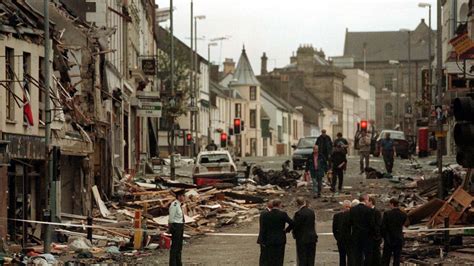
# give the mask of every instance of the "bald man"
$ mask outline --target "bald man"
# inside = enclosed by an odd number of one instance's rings
[[[370,261],[371,257],[370,242],[371,237],[376,227],[375,222],[375,218],[374,211],[366,205],[370,204],[369,203],[369,196],[366,194],[362,194],[359,198],[360,203],[350,209],[349,214],[349,223],[351,230],[351,244],[352,259],[353,265],[357,266],[362,265],[367,265]]]

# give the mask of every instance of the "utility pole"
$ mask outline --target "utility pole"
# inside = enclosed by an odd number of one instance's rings
[[[411,71],[412,73],[411,64],[411,32],[410,30],[406,33],[408,33],[408,100],[409,104],[408,104],[410,112],[410,121],[409,125],[410,129],[412,126],[411,122],[413,118],[412,113],[413,108],[412,107],[412,96],[411,98],[412,92],[412,80]],[[412,129],[412,134],[414,134],[414,126]],[[408,110],[405,110],[404,114]],[[403,117],[403,118],[405,122],[405,117]],[[405,128],[404,127],[405,132],[407,132]]]
[[[443,75],[442,62],[442,23],[441,14],[442,10],[441,5],[441,0],[437,0],[437,70],[436,72],[437,76],[436,93],[437,91],[436,103],[437,107],[442,105],[442,79]],[[444,144],[444,139],[442,135],[443,129],[442,119],[437,117],[436,125],[438,138],[437,136],[437,162],[439,179],[438,182],[438,197],[442,199],[444,196],[444,189],[442,177],[442,156]]]
[[[174,46],[173,11],[173,0],[170,0],[170,39],[171,37],[170,44],[170,73],[171,77],[170,78],[171,82],[170,88],[171,86],[171,96],[173,99],[173,103],[174,101],[176,105],[175,97],[174,82]],[[171,147],[170,170],[170,176],[171,180],[175,180],[176,177],[175,172],[175,159],[174,155],[175,143],[175,135],[174,131],[175,125],[175,114],[170,114],[171,118],[172,118],[171,133],[172,135],[171,140]]]
[[[194,117],[194,110],[191,108],[194,108],[195,99],[194,88],[194,52],[194,44],[193,33],[194,35],[193,26],[193,0],[191,0],[191,5],[190,26],[190,35],[191,33],[190,44],[191,49],[190,52],[190,70],[191,68],[190,75],[190,85],[191,101],[190,120],[190,127],[191,135],[194,128],[194,123],[193,125]],[[194,144],[191,144],[189,148],[190,157],[194,156]]]
[[[55,206],[56,202],[56,195],[54,187],[53,172],[53,166],[50,153],[51,139],[51,124],[52,120],[50,98],[50,80],[51,76],[50,69],[50,54],[51,50],[49,16],[49,0],[44,0],[44,69],[45,77],[44,81],[45,97],[46,122],[45,129],[45,138],[46,154],[45,154],[47,174],[47,186],[46,191],[50,192],[46,194],[49,196],[48,207],[44,215],[47,222],[51,222],[56,216]],[[46,233],[44,243],[44,253],[50,253],[53,230],[52,224],[48,224],[46,227]]]
[[[197,41],[197,21],[200,16],[196,16],[194,22],[194,40],[195,44],[194,46],[195,50],[194,55],[194,95],[195,95],[194,100],[194,104],[195,108],[198,108],[198,99],[197,101],[198,93],[198,85],[197,74],[199,65],[198,60],[198,55],[197,57],[198,52]],[[193,156],[196,155],[197,151],[198,137],[198,123],[197,119],[198,117],[198,113],[196,110],[193,114],[195,123],[194,124],[194,131],[195,135],[193,145],[194,149],[193,150]]]

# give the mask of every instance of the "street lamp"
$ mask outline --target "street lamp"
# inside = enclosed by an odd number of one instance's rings
[[[211,77],[211,67],[212,65],[210,60],[210,56],[211,46],[215,46],[219,45],[215,42],[212,42],[208,43],[208,77],[209,83],[210,85]],[[209,116],[208,135],[208,144],[210,144],[212,139],[211,135],[212,133],[211,126],[212,122],[211,115],[211,106],[209,106],[209,111],[208,118]],[[210,91],[209,92],[210,94]]]
[[[411,74],[411,30],[409,29],[403,29],[403,28],[399,30],[402,32],[406,32],[408,36],[407,35],[408,39],[407,41],[408,43],[408,103],[409,107],[408,110],[410,110],[412,105],[412,99],[411,94],[412,86],[411,88],[412,83]],[[410,122],[411,122],[411,117],[410,118]],[[410,115],[411,113],[411,111],[410,111]],[[408,124],[410,124],[411,127],[411,123]],[[405,126],[404,129],[405,131]]]
[[[422,2],[418,4],[418,7],[423,8],[428,8],[429,10],[428,15],[429,17],[428,22],[429,26],[428,51],[428,68],[429,66],[428,79],[430,88],[430,92],[432,89],[432,85],[431,87],[432,81],[432,66],[431,62],[432,58],[432,35],[431,16],[431,4]],[[432,93],[431,91],[431,95],[435,95]]]
[[[205,19],[207,17],[204,15],[198,15],[194,17],[194,63],[193,67],[194,73],[194,80],[193,84],[194,86],[193,90],[194,100],[193,106],[197,107],[198,88],[197,83],[197,78],[198,66],[199,68],[197,53],[198,55],[197,38],[197,21]],[[194,125],[195,141],[193,147],[196,147],[196,144],[198,144],[198,112],[193,112],[195,113],[190,116],[195,118],[194,119]],[[194,148],[193,152],[193,156],[194,155],[196,151]],[[193,130],[192,127],[191,130]]]
[[[397,88],[396,86],[397,91],[396,96],[397,94],[396,103],[396,114],[395,118],[398,124],[399,116],[399,101],[400,87],[400,83],[398,79],[399,75],[400,63],[398,60],[389,60],[389,64],[391,65],[395,65],[397,66],[396,77],[397,75],[396,81],[397,79]]]
[[[230,39],[233,36],[227,35],[225,36],[223,36],[210,39],[211,42],[214,42],[219,41],[220,43],[219,59],[218,63],[219,65],[222,61],[221,62],[222,54],[223,41],[226,40]]]

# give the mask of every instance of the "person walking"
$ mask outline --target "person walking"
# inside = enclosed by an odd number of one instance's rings
[[[171,204],[169,208],[169,219],[168,221],[169,231],[171,234],[171,244],[169,262],[170,266],[182,266],[182,248],[183,244],[184,224],[185,220],[183,211],[181,205],[185,199],[184,190],[179,190],[174,193],[176,198]]]
[[[259,223],[260,227],[259,234],[257,240],[257,244],[261,245],[260,246],[260,251],[259,264],[260,266],[264,265],[268,265],[268,251],[267,247],[263,242],[262,240],[263,236],[263,229],[267,219],[268,219],[268,214],[271,210],[273,206],[273,201],[269,200],[266,207],[260,214]]]
[[[320,152],[325,158],[327,162],[332,152],[333,143],[332,142],[331,137],[326,134],[326,130],[324,129],[322,129],[321,134],[317,139],[316,141],[316,145],[318,145]]]
[[[342,137],[342,133],[340,132],[338,132],[336,136],[337,137],[334,141],[334,142],[333,146],[335,147],[339,145],[343,148],[346,155],[348,152],[349,143],[348,142],[345,138]]]
[[[382,221],[381,230],[384,241],[383,253],[382,258],[382,265],[387,266],[390,264],[390,260],[393,254],[393,265],[396,266],[400,265],[400,257],[404,242],[403,229],[403,225],[407,226],[409,222],[407,214],[400,210],[398,200],[393,197],[390,201],[391,210],[384,213]]]
[[[373,234],[375,226],[375,219],[373,210],[367,206],[370,197],[366,194],[362,194],[359,198],[360,203],[350,209],[349,214],[349,223],[351,230],[351,243],[352,261],[354,266],[358,266],[367,265],[369,261],[370,249],[370,236]]]
[[[369,136],[366,131],[362,131],[361,136],[358,142],[360,159],[360,174],[362,174],[366,171],[364,170],[369,167],[370,152],[371,146],[371,140]]]
[[[336,183],[338,180],[338,192],[341,192],[342,190],[344,175],[344,171],[346,170],[347,164],[346,152],[345,149],[341,143],[338,143],[336,147],[334,149],[330,161],[332,168],[331,192],[336,192]]]
[[[264,214],[264,218],[262,219],[261,230],[261,243],[265,246],[267,254],[268,255],[264,265],[272,266],[276,266],[283,265],[284,261],[285,248],[286,242],[286,233],[290,232],[293,228],[294,224],[293,220],[289,217],[287,213],[281,210],[281,200],[277,199],[273,199],[272,209],[268,213]],[[285,230],[285,224],[289,224],[288,225]]]
[[[349,215],[349,211],[351,207],[351,201],[345,200],[342,207],[342,211],[334,215],[332,225],[333,235],[336,240],[339,254],[339,265],[342,266],[351,265],[350,261],[351,257],[350,248],[351,242],[350,233]]]
[[[380,247],[382,242],[381,231],[382,215],[381,211],[376,208],[376,201],[374,197],[369,197],[368,207],[373,210],[375,222],[375,226],[373,232],[370,239],[369,256],[369,261],[368,266],[376,266],[380,265],[381,261],[381,256]]]
[[[316,245],[318,238],[315,227],[316,225],[316,219],[315,212],[309,208],[306,200],[301,197],[296,198],[296,203],[299,210],[295,213],[293,221],[294,221],[293,236],[296,242],[297,256],[297,266],[314,266],[315,264]]]
[[[391,175],[394,163],[394,157],[396,153],[395,148],[394,142],[390,137],[390,133],[387,132],[385,135],[385,138],[381,140],[380,145],[380,153],[382,154],[385,165],[385,166],[387,173]]]
[[[308,158],[306,162],[305,174],[311,174],[313,193],[313,198],[317,198],[321,196],[322,186],[322,180],[328,168],[326,158],[324,155],[319,153],[319,149],[318,145],[313,145],[313,152]]]

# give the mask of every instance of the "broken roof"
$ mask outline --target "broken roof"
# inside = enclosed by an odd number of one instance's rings
[[[10,34],[14,34],[16,37],[21,38],[25,35],[30,35],[38,37],[42,40],[44,31],[43,30],[43,17],[33,8],[29,4],[22,0],[15,1],[9,0],[2,0],[0,3],[0,32],[5,32]]]
[[[232,85],[256,86],[260,86],[260,82],[257,79],[254,73],[248,58],[244,47],[241,54],[240,58],[234,73],[233,77],[235,81],[232,81]]]

